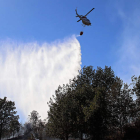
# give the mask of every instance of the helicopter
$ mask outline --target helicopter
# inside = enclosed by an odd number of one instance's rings
[[[87,14],[83,16],[84,15],[79,15],[77,12],[77,8],[75,9],[76,13],[77,16],[75,16],[80,18],[77,22],[81,21],[81,19],[84,27],[87,25],[87,26],[91,26],[91,23],[89,19],[88,20],[86,16],[91,12],[91,11],[95,9],[96,8],[92,8]]]

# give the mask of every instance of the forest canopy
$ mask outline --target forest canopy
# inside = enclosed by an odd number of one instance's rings
[[[25,139],[33,139],[37,138],[41,140],[49,139],[49,137],[54,138],[58,138],[62,140],[75,139],[77,138],[89,140],[127,140],[128,138],[133,139],[140,139],[139,132],[140,134],[140,76],[138,77],[132,76],[132,81],[129,85],[123,82],[120,77],[115,76],[114,71],[109,67],[105,66],[105,68],[98,67],[94,70],[92,66],[88,66],[82,68],[77,76],[72,79],[70,79],[68,84],[59,85],[54,94],[50,99],[48,103],[49,108],[48,112],[48,116],[46,116],[46,120],[41,120],[38,112],[34,110],[28,116],[28,121],[23,125],[18,122],[19,117],[16,113],[15,108],[16,110],[15,103],[6,99],[6,97],[3,99],[0,98],[0,138],[6,138],[16,134],[20,135],[21,133]],[[133,99],[133,95],[137,96],[136,100]]]
[[[140,78],[132,77],[132,83],[134,86],[132,90],[129,85],[124,83],[119,77],[115,76],[114,71],[109,67],[105,66],[105,68],[97,67],[97,70],[93,69],[92,65],[87,67],[84,67],[74,79],[70,80],[69,84],[63,85],[64,86],[59,86],[55,93],[48,103],[50,109],[48,113],[47,133],[51,136],[66,140],[71,137],[83,139],[83,138],[95,140],[95,139],[99,140],[106,139],[115,139],[118,135],[123,137],[125,134],[125,128],[139,120],[139,107],[140,85]],[[134,101],[132,97],[135,93],[138,98]]]

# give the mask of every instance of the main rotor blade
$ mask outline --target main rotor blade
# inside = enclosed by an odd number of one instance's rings
[[[95,9],[95,8],[91,9],[85,16],[87,16],[91,11]]]
[[[82,19],[80,19],[76,22],[78,22]]]

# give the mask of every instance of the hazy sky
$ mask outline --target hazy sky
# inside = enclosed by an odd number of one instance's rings
[[[117,76],[120,76],[121,79],[129,83],[133,75],[139,76],[140,66],[140,2],[139,0],[119,0],[115,1],[109,0],[68,0],[0,0],[0,97],[6,96],[11,100],[15,101],[18,112],[20,114],[21,120],[25,120],[25,119],[33,109],[38,111],[43,118],[47,113],[47,103],[52,94],[54,94],[59,84],[61,85],[67,83],[72,78],[77,75],[77,71],[82,67],[92,65],[96,70],[97,66],[104,68],[105,66],[111,66]],[[80,15],[84,15],[94,7],[95,9],[87,16],[93,25],[89,27],[83,27],[81,21],[77,23],[78,18],[74,17],[76,16],[75,10],[76,6]],[[81,30],[85,32],[82,36],[78,36]]]

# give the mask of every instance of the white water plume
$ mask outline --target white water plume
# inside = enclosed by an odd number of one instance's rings
[[[17,110],[21,115],[20,117],[24,119],[29,115],[31,111],[35,110],[38,111],[42,119],[46,118],[48,109],[47,103],[55,92],[59,85],[63,86],[61,85],[68,83],[70,78],[71,79],[78,74],[78,72],[81,68],[81,52],[80,45],[78,41],[75,36],[70,38],[63,41],[57,41],[49,44],[45,43],[40,44],[36,42],[28,43],[20,43],[9,41],[1,41],[0,44],[1,51],[0,56],[0,98],[3,98],[5,96],[10,100],[15,101],[15,103]]]

